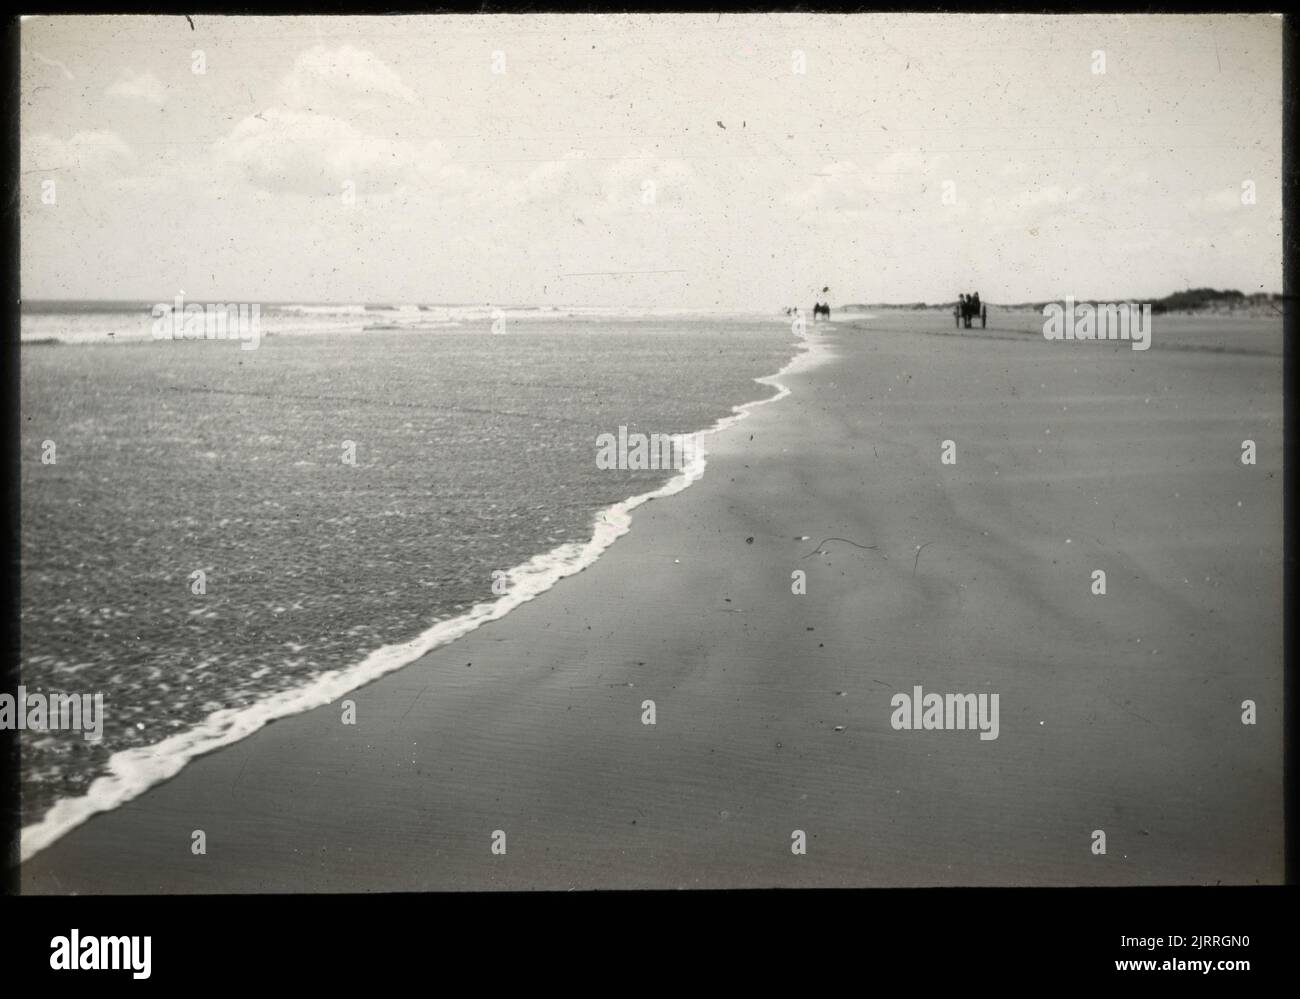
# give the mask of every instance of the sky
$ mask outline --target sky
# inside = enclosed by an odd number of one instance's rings
[[[214,301],[553,304],[763,310],[808,303],[813,290],[829,284],[831,303],[950,301],[962,290],[1002,303],[1064,298],[1141,299],[1199,286],[1281,291],[1282,21],[1275,16],[757,15],[637,14],[266,18],[37,16],[22,21],[21,274],[23,297]]]

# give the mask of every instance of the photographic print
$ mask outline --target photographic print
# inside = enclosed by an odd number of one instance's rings
[[[350,16],[31,16],[20,23],[20,667],[0,694],[0,722],[21,744],[21,892],[36,895],[1275,885],[1283,883],[1283,22],[1277,15],[856,14],[756,12]],[[66,938],[51,959],[76,968],[88,941]]]

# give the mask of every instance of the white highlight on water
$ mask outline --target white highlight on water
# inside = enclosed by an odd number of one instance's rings
[[[596,513],[593,537],[585,543],[567,543],[535,557],[508,572],[509,592],[492,602],[478,604],[461,616],[438,623],[408,642],[383,646],[353,666],[323,674],[304,687],[280,692],[247,706],[216,711],[194,727],[151,746],[133,748],[113,754],[108,761],[109,774],[93,781],[84,796],[58,800],[39,821],[21,830],[21,859],[25,862],[95,814],[114,809],[178,773],[190,760],[246,738],[274,720],[324,706],[505,614],[594,563],[599,556],[631,528],[631,511],[648,501],[677,494],[701,478],[707,464],[707,448],[699,446],[688,466],[657,490],[631,497]],[[774,375],[754,378],[755,382],[780,389],[773,396],[732,407],[732,413],[697,435],[701,438],[730,428],[759,406],[779,401],[791,392],[778,378],[813,367],[830,357],[829,350],[810,330],[789,362]]]

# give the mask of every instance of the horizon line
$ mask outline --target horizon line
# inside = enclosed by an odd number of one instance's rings
[[[446,301],[351,299],[341,300],[297,298],[255,300],[228,296],[205,296],[192,299],[194,304],[232,301],[270,306],[291,305],[336,306],[401,306],[530,308],[553,307],[674,309],[672,305],[639,305],[581,302],[538,302]],[[1260,297],[1271,299],[1286,298],[1285,293],[1278,291],[1243,292],[1239,289],[1206,287],[1188,287],[1158,296],[1082,296],[1074,294],[1051,297],[1032,297],[1009,301],[983,300],[986,304],[1004,306],[1035,305],[1061,301],[1068,297],[1081,302],[1161,301],[1176,295],[1194,292],[1211,292],[1216,296],[1240,296],[1245,299]],[[19,298],[19,307],[29,304],[98,303],[126,304],[169,303],[179,296],[173,295],[168,298],[146,297],[45,297]],[[937,307],[951,305],[956,299],[933,301],[916,299],[905,301],[845,301],[838,308],[854,306],[889,307]],[[676,306],[682,311],[766,311],[766,307],[744,306]],[[780,310],[791,306],[771,306]]]

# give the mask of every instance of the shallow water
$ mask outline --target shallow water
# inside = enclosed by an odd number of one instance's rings
[[[22,674],[28,690],[105,694],[104,738],[93,744],[74,731],[23,733],[24,822],[32,822],[59,798],[81,794],[115,751],[155,744],[222,709],[239,708],[352,664],[380,646],[403,641],[492,597],[492,577],[558,545],[590,539],[595,511],[664,482],[672,472],[598,469],[595,436],[624,426],[649,433],[684,433],[708,427],[738,404],[773,393],[752,380],[776,371],[794,350],[788,327],[782,322],[571,319],[512,324],[509,334],[493,336],[480,320],[453,330],[269,337],[249,352],[230,341],[26,345],[22,351]],[[56,445],[53,465],[40,460],[46,440]],[[344,462],[348,440],[355,445],[355,464]]]

